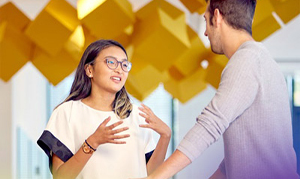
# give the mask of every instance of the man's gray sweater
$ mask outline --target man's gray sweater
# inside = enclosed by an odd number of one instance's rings
[[[295,152],[293,148],[291,115],[289,104],[288,93],[285,80],[278,66],[264,46],[259,42],[249,41],[242,44],[236,52],[231,58],[223,71],[218,90],[210,103],[202,112],[198,117],[195,125],[188,133],[177,148],[193,161],[197,157],[210,145],[220,138],[223,134],[224,142],[224,152],[225,156],[220,166],[221,171],[225,174],[227,179],[298,179],[299,177],[296,172],[296,161]]]

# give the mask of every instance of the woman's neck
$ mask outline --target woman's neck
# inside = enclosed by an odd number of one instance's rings
[[[113,94],[104,95],[98,94],[96,95],[91,93],[91,95],[83,99],[82,98],[82,102],[91,107],[98,110],[105,111],[112,111],[112,104],[115,98],[115,95]]]

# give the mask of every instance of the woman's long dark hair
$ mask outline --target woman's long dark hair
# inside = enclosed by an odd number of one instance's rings
[[[92,43],[86,48],[78,66],[76,71],[75,78],[73,82],[69,96],[65,99],[63,103],[72,100],[80,100],[87,97],[91,94],[91,80],[86,74],[85,70],[85,66],[88,64],[93,65],[94,62],[99,53],[104,49],[105,49],[111,46],[116,46],[121,48],[127,56],[127,53],[124,47],[119,43],[113,40],[99,40]],[[124,86],[123,86],[121,90],[116,93],[116,96],[114,101],[113,102],[112,107],[114,112],[122,119],[127,118],[130,114],[132,109],[132,105],[129,98],[128,94]]]

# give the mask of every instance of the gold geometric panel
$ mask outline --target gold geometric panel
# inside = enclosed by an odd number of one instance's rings
[[[277,14],[281,19],[284,23],[288,23],[288,22],[299,14],[300,14],[300,1],[298,0],[270,0]]]
[[[179,80],[172,77],[170,77],[168,81],[164,82],[164,86],[165,90],[169,92],[173,97],[178,99],[181,103],[185,103],[186,102],[202,91],[207,87],[207,85],[205,81],[206,72],[203,68],[199,67],[193,74],[184,78],[180,79]]]
[[[0,22],[6,21],[10,25],[15,26],[13,27],[23,32],[27,25],[31,22],[29,18],[21,11],[11,2],[7,2],[7,3],[0,7]]]
[[[135,19],[134,14],[132,10],[131,4],[126,0],[100,0],[96,1],[86,0],[79,0],[77,5],[78,9],[78,17],[81,22],[90,32],[94,36],[101,38],[108,39],[113,39],[125,31],[126,28],[133,25]]]
[[[130,71],[129,76],[125,85],[127,90],[132,96],[141,101],[143,100],[149,95],[157,88],[160,83],[166,81],[169,77],[167,73],[162,73],[155,68],[151,65],[143,62],[137,63],[139,62],[134,62],[133,65],[132,71]]]
[[[196,32],[187,25],[187,31],[189,39],[191,46],[184,52],[178,58],[173,65],[175,69],[176,67],[178,71],[185,76],[187,76],[191,74],[197,70],[200,66],[200,62],[204,59],[205,59],[210,50],[206,48]]]
[[[191,13],[197,12],[197,13],[201,14],[205,12],[207,3],[206,2],[205,0],[180,0]]]
[[[21,12],[13,3],[9,2],[0,7],[0,78],[4,80],[4,81],[8,81],[19,69],[31,59],[32,55],[33,43],[25,36],[24,31],[25,27],[31,22],[29,18]]]
[[[84,32],[82,26],[78,26],[70,37],[68,41],[65,43],[64,48],[73,58],[74,60],[79,62],[83,53],[83,51],[85,43],[85,37]]]
[[[139,10],[136,14],[138,20],[137,21],[134,27],[134,32],[132,35],[132,43],[134,47],[134,55],[141,57],[141,60],[147,61],[160,71],[162,72],[168,69],[179,56],[190,47],[190,44],[187,33],[187,29],[185,21],[185,14],[181,11],[170,4],[164,1],[154,0]]]
[[[257,5],[254,16],[253,25],[253,38],[258,41],[261,41],[270,35],[277,30],[280,29],[280,26],[274,17],[273,18],[272,12],[274,12],[274,9],[272,5],[269,0],[264,0],[262,1],[257,1]]]
[[[77,13],[76,9],[69,4],[69,3],[64,0],[51,0],[47,5],[34,20],[29,26],[26,30],[26,35],[33,41],[42,49],[50,55],[55,56],[61,51],[67,41],[79,24],[79,20],[77,18]]]
[[[76,68],[79,62],[79,61],[74,60],[72,55],[65,50],[61,50],[58,54],[57,56],[53,57],[49,55],[42,50],[37,47],[34,52],[32,63],[48,80],[50,82],[54,85],[56,85],[60,82],[66,77],[70,75]]]
[[[208,59],[209,64],[208,65],[207,70],[206,68],[207,74],[205,78],[205,81],[211,85],[216,89],[218,88],[221,79],[221,75],[224,68],[228,62],[229,61],[227,57],[224,55],[218,55],[211,53],[211,55]]]
[[[0,78],[4,80],[4,81],[8,81],[13,75],[31,59],[32,55],[33,44],[24,34],[24,33],[14,27],[9,25],[7,21],[2,21],[4,22],[0,22]]]

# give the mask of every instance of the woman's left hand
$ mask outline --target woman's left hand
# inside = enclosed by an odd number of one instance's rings
[[[171,130],[168,125],[167,125],[159,118],[154,114],[150,108],[143,104],[141,104],[142,106],[138,108],[144,113],[139,113],[139,115],[145,118],[145,122],[148,124],[141,124],[138,126],[145,128],[150,128],[157,132],[162,137],[171,137]]]

